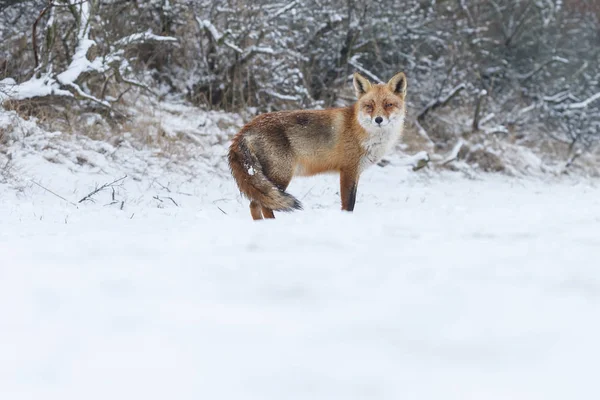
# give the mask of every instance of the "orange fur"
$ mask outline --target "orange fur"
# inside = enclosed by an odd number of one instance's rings
[[[245,125],[233,139],[229,153],[229,163],[232,174],[241,192],[251,200],[251,214],[254,219],[273,218],[273,211],[290,211],[301,208],[300,202],[285,191],[294,175],[308,176],[328,172],[340,172],[340,191],[343,210],[352,211],[354,207],[358,179],[363,169],[377,162],[393,144],[401,133],[405,112],[406,77],[401,73],[396,75],[386,84],[373,85],[358,74],[354,74],[354,85],[358,100],[353,106],[320,110],[281,111],[259,115]]]

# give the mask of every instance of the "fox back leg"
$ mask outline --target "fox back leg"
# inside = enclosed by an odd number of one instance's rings
[[[273,219],[275,218],[273,210],[270,209],[265,207],[262,207],[262,213],[264,217],[264,218],[269,219]]]
[[[250,202],[250,209],[253,220],[259,220],[263,219],[263,217],[261,209],[262,208],[259,203],[254,200]]]

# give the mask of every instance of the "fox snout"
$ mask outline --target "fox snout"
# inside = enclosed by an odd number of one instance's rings
[[[366,113],[361,112],[359,115],[359,120],[364,127],[368,126],[376,128],[381,128],[385,127],[390,124],[393,120],[393,116],[387,116],[379,114],[373,113],[376,115],[370,115]]]
[[[371,124],[376,126],[379,127],[384,127],[388,125],[391,121],[390,117],[386,117],[379,115],[377,115],[371,119]]]
[[[379,127],[383,127],[389,124],[390,120],[388,117],[384,117],[379,115],[372,118],[371,123],[376,126]]]

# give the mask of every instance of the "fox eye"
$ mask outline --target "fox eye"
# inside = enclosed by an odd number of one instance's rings
[[[373,111],[374,107],[372,106],[374,105],[369,104],[365,105],[365,109],[369,112]]]
[[[389,108],[393,107],[393,104],[391,103],[386,103],[385,106],[385,108]]]

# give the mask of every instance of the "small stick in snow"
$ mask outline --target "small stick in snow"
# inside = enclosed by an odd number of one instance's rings
[[[175,205],[175,206],[179,207],[178,203],[171,197],[165,197],[168,199],[172,201]]]
[[[166,191],[170,193],[172,191],[168,188],[169,187],[162,184],[157,180],[153,181],[158,184],[161,188],[165,189]]]
[[[223,214],[228,215],[225,211],[218,206],[216,206]]]
[[[127,175],[124,176],[113,181],[109,183],[106,183],[99,187],[82,198],[78,203],[81,203],[88,200],[93,202],[92,197],[99,192],[107,188],[113,188],[113,191],[115,185],[122,182],[123,180],[127,178]],[[114,192],[113,194],[113,200],[114,198]]]
[[[311,192],[315,186],[314,185],[304,194],[305,195],[301,197],[301,200],[304,200]]]
[[[171,200],[175,206],[179,207],[178,203],[171,197],[166,196],[162,198]],[[156,194],[153,198],[161,203],[164,203],[164,200],[157,195]]]
[[[47,188],[38,183],[33,180],[30,180],[31,182],[50,193],[57,197],[74,206],[77,207],[77,204],[74,203],[61,196]]]

